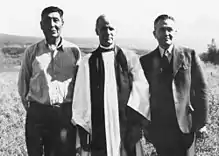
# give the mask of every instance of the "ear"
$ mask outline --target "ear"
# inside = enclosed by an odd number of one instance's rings
[[[40,27],[42,31],[43,29],[43,24],[41,20],[40,22]]]
[[[154,29],[153,34],[156,39],[156,31]]]
[[[65,19],[61,18],[62,22],[62,27],[64,24],[64,20]]]
[[[96,35],[99,36],[99,33],[97,28],[95,28]]]

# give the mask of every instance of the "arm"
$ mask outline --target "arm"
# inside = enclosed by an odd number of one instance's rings
[[[129,100],[127,105],[139,113],[145,118],[148,120],[150,120],[150,113],[149,96],[150,98],[149,90],[149,86],[148,82],[145,77],[144,72],[140,63],[139,58],[134,52],[131,52],[127,53],[127,59],[129,71],[131,72],[133,76],[132,89],[131,93],[130,94]]]
[[[128,125],[127,129],[128,133],[127,135],[126,142],[130,143],[129,148],[132,149],[142,136],[142,129],[143,127],[145,133],[150,120],[150,113],[149,96],[150,98],[149,91],[149,85],[144,75],[144,73],[138,57],[134,52],[131,52],[126,54],[127,58],[129,72],[131,72],[133,76],[132,88],[129,99],[127,104],[130,108],[127,113],[128,115]],[[126,143],[125,146],[127,146]]]
[[[30,57],[31,59],[30,54],[30,50],[27,48],[24,53],[24,57],[22,63],[19,73],[18,82],[18,91],[21,98],[22,103],[25,109],[26,111],[28,107],[28,102],[26,98],[27,95],[29,91],[29,85],[32,71]]]
[[[192,54],[192,58],[191,77],[191,103],[194,109],[193,120],[193,129],[196,133],[198,131],[203,127],[204,127],[207,121],[208,104],[207,99],[207,85],[205,77],[201,64],[200,60],[196,53],[193,50]]]
[[[82,56],[81,57],[81,52],[79,48],[80,47],[75,46],[77,47],[75,47],[72,49],[76,59],[77,60],[76,65],[78,66],[80,64]]]

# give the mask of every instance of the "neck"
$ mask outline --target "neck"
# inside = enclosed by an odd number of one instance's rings
[[[170,48],[172,45],[173,44],[165,46],[159,45],[162,49],[166,50]]]
[[[108,46],[104,46],[100,44],[100,47],[104,49],[112,49],[114,46],[114,44],[112,44]]]
[[[46,40],[47,44],[52,45],[58,46],[59,42],[60,44],[61,38],[62,37],[57,37],[59,38],[46,38]]]

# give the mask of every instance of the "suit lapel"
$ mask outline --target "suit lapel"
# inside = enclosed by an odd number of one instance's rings
[[[153,65],[153,71],[159,71],[160,73],[160,63],[161,57],[160,52],[158,47],[154,50],[154,54],[152,59],[153,63],[152,61]]]
[[[177,48],[174,46],[173,49],[173,76],[175,76],[179,69],[183,61],[184,55],[183,57],[182,51],[181,51]]]

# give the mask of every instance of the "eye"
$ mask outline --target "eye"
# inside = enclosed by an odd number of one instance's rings
[[[107,31],[108,28],[107,27],[103,27],[99,30],[103,31]]]
[[[116,30],[112,27],[109,27],[110,32],[111,31]]]
[[[112,27],[103,27],[102,26],[101,31],[109,31],[107,30],[111,31],[116,30]]]
[[[168,27],[165,29],[169,32],[172,32],[173,30],[173,28],[169,27]]]
[[[160,28],[161,33],[162,32],[166,32],[167,31],[168,32],[172,32],[173,30],[173,28],[169,27],[164,27]]]
[[[57,23],[57,22],[61,21],[57,18],[54,18],[53,21]]]

